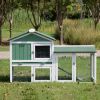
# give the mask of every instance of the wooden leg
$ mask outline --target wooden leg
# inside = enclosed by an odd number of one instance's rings
[[[31,66],[31,82],[34,82],[35,78],[34,80],[35,74],[35,70],[34,66]]]
[[[13,77],[12,73],[13,69],[12,71],[12,65],[10,65],[10,82],[14,81],[13,80]]]
[[[72,53],[72,78],[73,82],[76,82],[76,54],[74,53]]]
[[[55,58],[55,54],[52,59],[52,68],[50,68],[52,73],[51,77],[52,81],[55,81],[56,79],[56,68],[55,61],[56,63]]]
[[[93,78],[93,68],[94,64],[92,63],[94,63],[93,59],[94,61],[93,54],[90,54],[90,75],[92,80]]]
[[[94,69],[93,67],[94,71],[93,69],[94,75],[94,83],[96,83],[96,54],[97,53],[93,54],[93,59],[94,57],[93,61],[94,67],[93,65]]]
[[[55,62],[55,67],[56,77],[56,81],[58,81],[58,57],[56,55]]]

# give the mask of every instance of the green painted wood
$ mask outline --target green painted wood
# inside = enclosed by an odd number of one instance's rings
[[[12,47],[12,59],[15,60],[31,60],[31,44],[13,44]]]
[[[15,56],[16,55],[15,52],[16,52],[15,45],[12,45],[13,52],[12,53],[12,59],[16,59]]]
[[[19,49],[19,45],[16,44],[15,47],[15,52],[16,50],[15,55],[15,59],[19,59],[20,61],[20,54]]]
[[[13,38],[12,38],[9,41],[13,40],[12,41],[17,41],[18,40],[18,38],[20,38],[28,34],[38,34],[40,38],[41,36],[48,41],[47,39],[49,39],[49,40],[55,40],[56,39],[48,35],[46,35],[47,33],[44,34],[44,33],[38,32],[38,31],[36,31],[31,33],[29,32],[25,32],[26,33],[21,34]],[[33,39],[32,41],[34,41]],[[46,39],[46,38],[48,38]]]
[[[48,41],[50,40],[43,38],[45,37],[38,36],[35,34],[29,34],[25,36],[15,40],[16,41],[37,41],[35,42],[40,41]]]
[[[84,46],[80,45],[81,46],[77,45],[73,45],[69,46],[71,45],[67,46],[63,45],[65,46],[55,46],[54,48],[54,52],[57,53],[95,53],[96,51],[96,50],[95,46],[91,45],[92,46],[88,46],[82,45]]]

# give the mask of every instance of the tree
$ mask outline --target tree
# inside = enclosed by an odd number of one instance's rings
[[[16,0],[9,0],[9,6],[8,4],[9,8],[9,14],[8,12],[7,17],[9,24],[9,34],[10,32],[9,38],[13,37],[12,36],[12,30],[13,18],[13,14],[14,10],[18,8],[19,6],[18,1]]]
[[[95,30],[100,19],[100,0],[83,0],[83,3],[86,4],[86,5],[89,9],[91,12],[92,17],[94,22],[94,24]]]
[[[9,8],[10,0],[0,0],[0,46],[2,42],[2,26],[7,18],[7,14],[9,13],[10,9]]]
[[[41,23],[42,17],[41,17],[44,7],[44,5],[43,0],[21,0],[22,9],[23,7],[26,11],[29,19],[33,27],[37,30],[38,30],[41,25]]]
[[[56,0],[56,8],[57,18],[58,28],[60,35],[60,44],[62,45],[64,41],[63,39],[64,39],[63,35],[64,36],[62,31],[63,29],[63,20],[65,16],[65,13],[67,9],[66,10],[67,5],[71,4],[70,3],[70,0]]]

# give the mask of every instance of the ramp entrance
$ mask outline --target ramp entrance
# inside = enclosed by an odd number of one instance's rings
[[[59,57],[58,60],[58,80],[72,80],[72,57],[70,56],[64,57],[66,56],[62,57]]]

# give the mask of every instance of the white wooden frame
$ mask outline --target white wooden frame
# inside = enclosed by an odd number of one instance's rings
[[[13,80],[13,75],[12,62],[12,42],[10,42],[10,82],[14,81]]]
[[[56,73],[56,81],[58,81],[58,82],[77,82],[75,80],[76,79],[76,75],[74,76],[74,74],[77,74],[75,73],[76,71],[74,72],[74,70],[76,66],[73,65],[73,63],[75,63],[75,65],[76,65],[76,60],[75,60],[75,57],[76,55],[73,56],[73,54],[72,54],[72,79],[71,80],[58,80],[58,59],[59,57],[67,56],[67,53],[60,53],[56,55],[55,64],[56,64],[55,73]],[[69,53],[68,53],[69,54]],[[73,58],[74,57],[74,58]]]
[[[50,44],[46,44],[40,43],[42,44],[34,44],[34,60],[39,60],[40,61],[47,60],[51,60],[52,49],[52,45]],[[50,58],[36,58],[35,55],[35,47],[37,46],[50,46]]]
[[[94,82],[95,84],[96,82],[96,70],[97,72],[96,67],[96,62],[97,64],[96,57],[96,53],[91,53],[90,56],[90,60],[91,64],[90,67],[91,71],[90,69],[90,75]]]
[[[34,74],[34,75],[31,81],[32,82],[50,82],[52,78],[51,69],[51,67],[47,67],[43,66],[44,67],[34,67],[34,72],[33,70]],[[50,80],[37,80],[35,79],[36,73],[36,69],[43,69],[41,68],[45,69],[49,69],[50,71]]]

